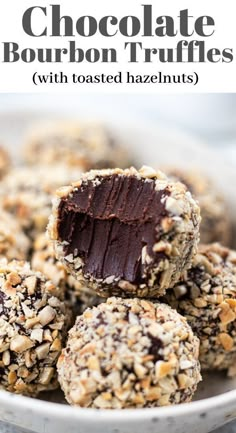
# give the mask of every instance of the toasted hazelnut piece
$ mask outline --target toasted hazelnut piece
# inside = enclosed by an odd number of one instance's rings
[[[29,337],[23,336],[24,335],[19,335],[12,339],[10,345],[10,350],[19,353],[23,352],[30,348],[34,346],[34,344]]]
[[[44,359],[46,358],[49,352],[50,347],[50,343],[45,343],[43,344],[39,345],[41,346],[36,347],[35,352],[39,360]]]
[[[30,295],[34,294],[35,292],[37,281],[37,279],[35,275],[28,277],[25,279],[25,284],[27,288]]]
[[[40,311],[38,316],[40,323],[44,326],[48,324],[54,320],[56,313],[55,311],[52,307],[48,306],[47,306],[43,308],[44,309]]]
[[[226,333],[221,333],[220,335],[219,333],[219,338],[222,345],[226,351],[231,351],[233,347],[234,342],[231,336]]]
[[[11,272],[7,277],[7,281],[13,286],[15,286],[21,283],[21,277],[15,272]]]

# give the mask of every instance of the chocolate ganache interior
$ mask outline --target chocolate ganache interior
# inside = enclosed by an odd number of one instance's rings
[[[153,246],[160,236],[160,222],[167,214],[163,199],[170,194],[166,188],[158,192],[155,188],[155,181],[151,179],[140,179],[133,175],[127,176],[115,174],[103,177],[98,177],[94,180],[85,182],[69,196],[61,199],[59,207],[58,232],[60,241],[66,241],[64,248],[65,256],[73,254],[74,258],[79,256],[84,262],[83,273],[92,277],[103,280],[110,276],[114,276],[119,279],[124,279],[134,284],[145,282],[143,275],[144,264],[142,264],[142,250],[146,245],[146,253],[157,262],[164,253],[153,253]]]

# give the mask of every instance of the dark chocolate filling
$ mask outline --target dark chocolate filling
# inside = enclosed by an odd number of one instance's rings
[[[4,305],[5,300],[6,296],[4,292],[0,291],[0,316],[5,315],[7,311]]]
[[[153,356],[153,362],[157,362],[158,360],[162,360],[164,359],[163,355],[160,354],[160,350],[163,349],[163,343],[158,337],[154,337],[152,334],[148,333],[148,338],[150,339],[151,343],[148,353]]]
[[[83,185],[69,197],[62,199],[59,208],[58,232],[60,241],[65,241],[69,244],[64,246],[64,252],[66,256],[71,254],[75,257],[81,257],[85,264],[83,270],[84,274],[92,276],[98,279],[104,279],[110,276],[114,276],[136,284],[145,282],[142,277],[144,266],[141,262],[142,247],[146,246],[148,255],[156,260],[160,260],[163,254],[153,254],[153,246],[160,236],[160,223],[163,217],[167,216],[163,198],[170,194],[166,188],[160,191],[155,191],[155,182],[151,180],[139,179],[134,176],[128,176],[113,175],[95,179],[100,182],[89,181]]]

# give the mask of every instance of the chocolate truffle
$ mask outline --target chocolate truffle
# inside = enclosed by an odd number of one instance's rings
[[[73,405],[103,409],[112,409],[152,407],[176,404],[190,401],[201,378],[198,357],[199,342],[184,318],[165,304],[155,304],[146,300],[116,298],[112,297],[97,307],[86,310],[83,315],[78,317],[75,326],[70,330],[67,344],[58,361],[58,371],[59,381],[69,403]]]
[[[68,272],[65,267],[56,257],[52,241],[49,240],[44,232],[37,237],[34,243],[31,264],[32,264],[32,268],[41,272],[52,281],[54,285],[61,287],[64,291],[68,305],[72,308],[76,315],[82,313],[85,309],[99,304],[103,300],[93,290],[80,283],[70,274]]]
[[[19,167],[12,169],[0,184],[0,205],[2,208],[15,216],[21,225],[26,234],[33,240],[37,234],[45,231],[52,206],[52,195],[58,187],[77,178],[79,174],[78,170],[72,170],[55,164],[50,170],[45,166],[23,167]]]
[[[111,132],[102,125],[98,123],[88,122],[73,122],[65,121],[59,123],[48,125],[42,125],[39,130],[33,130],[26,139],[25,150],[25,158],[28,163],[35,163],[35,157],[37,154],[37,161],[46,164],[55,164],[55,162],[79,168],[84,172],[92,168],[98,168],[115,167],[119,166],[124,167],[128,165],[128,158],[126,150],[121,146],[113,136]]]
[[[167,288],[172,287],[179,279],[182,272],[189,267],[197,247],[199,232],[199,208],[183,184],[169,181],[163,173],[155,171],[148,167],[144,167],[139,171],[133,168],[124,170],[119,169],[109,170],[91,171],[82,175],[78,181],[71,186],[60,189],[54,202],[53,211],[48,227],[51,238],[54,242],[57,256],[75,276],[77,280],[84,281],[100,295],[106,297],[111,295],[124,296],[154,297],[163,294]]]
[[[64,341],[68,322],[65,305],[63,301],[64,293],[56,287],[40,273],[32,271],[27,263],[16,261],[9,262],[1,261],[0,266],[0,388],[15,393],[34,396],[42,391],[55,389],[58,385],[56,369],[56,363]]]
[[[20,225],[16,219],[10,214],[0,209],[0,259],[5,258],[10,261],[14,259],[23,260],[27,260],[31,245],[30,241],[23,231]]]
[[[201,217],[202,219],[200,227],[200,242],[204,244],[215,242],[220,242],[225,246],[230,244],[232,237],[232,225],[229,217],[229,213],[227,205],[222,195],[206,176],[196,171],[192,171],[173,169],[167,170],[167,174],[175,180],[183,182],[198,202],[201,210]]]
[[[186,272],[182,281],[177,284],[173,290],[169,290],[165,296],[163,301],[167,302],[181,314],[186,317],[195,334],[200,338],[200,361],[203,369],[215,370],[220,370],[229,369],[229,375],[236,374],[236,261],[236,252],[228,249],[218,244],[213,244],[205,246],[201,245],[197,254],[193,260],[192,268]]]

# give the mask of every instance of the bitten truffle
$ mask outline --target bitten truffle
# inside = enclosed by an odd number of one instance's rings
[[[57,256],[75,276],[77,280],[85,282],[100,295],[106,297],[111,295],[148,297],[159,296],[178,281],[182,272],[190,266],[192,258],[195,254],[199,235],[199,208],[183,184],[169,181],[161,172],[156,172],[148,167],[144,167],[139,171],[133,168],[124,170],[119,169],[109,170],[91,171],[81,176],[79,180],[71,186],[60,189],[57,193],[57,197],[54,201],[53,214],[50,218],[49,229],[50,238],[54,241]]]
[[[87,309],[77,320],[75,326],[70,330],[67,344],[58,361],[58,368],[59,380],[68,402],[73,405],[103,409],[113,409],[162,406],[181,403],[190,401],[201,378],[198,357],[199,342],[184,318],[165,304],[154,304],[146,300],[132,299],[110,298],[107,302],[91,309]]]
[[[57,188],[68,182],[75,180],[78,176],[80,172],[65,168],[59,165],[54,165],[50,170],[45,166],[23,167],[19,167],[12,169],[0,184],[0,206],[5,210],[15,216],[27,236],[33,239],[40,233],[45,231],[52,206],[52,195]]]
[[[65,267],[56,257],[52,242],[47,237],[44,233],[37,237],[34,243],[32,257],[32,268],[41,272],[57,286],[61,287],[64,291],[68,305],[72,308],[76,315],[82,313],[85,309],[99,304],[103,300],[95,292],[79,282],[70,274],[68,272]]]
[[[115,167],[119,166],[124,167],[129,164],[127,152],[118,142],[111,132],[102,125],[98,123],[88,122],[64,122],[48,125],[44,125],[38,130],[33,130],[26,139],[25,150],[25,158],[28,163],[35,164],[35,155],[37,155],[37,162],[44,164],[50,164],[61,163],[73,167],[77,167],[83,171],[86,171],[92,168],[98,168]]]
[[[200,239],[201,243],[206,244],[214,242],[219,242],[226,246],[230,244],[232,237],[232,224],[229,217],[229,213],[227,205],[223,197],[217,189],[207,177],[201,173],[197,172],[175,169],[167,170],[167,174],[173,178],[174,180],[183,182],[198,202],[201,210]]]
[[[4,261],[0,261],[0,388],[15,393],[34,396],[42,391],[55,389],[58,385],[56,369],[56,363],[64,341],[68,322],[65,305],[63,301],[64,294],[41,274],[30,270],[29,263],[13,261],[8,264]]]
[[[217,244],[200,246],[198,253],[193,260],[193,266],[185,275],[182,281],[177,284],[173,290],[169,290],[163,300],[168,303],[187,319],[194,332],[200,338],[200,361],[203,369],[213,369],[220,370],[229,369],[229,375],[236,375],[236,260],[236,252],[228,249]]]
[[[26,260],[30,251],[31,243],[27,236],[24,233],[20,225],[16,219],[10,214],[0,209],[0,259],[6,258],[9,262],[14,259],[21,260]]]

